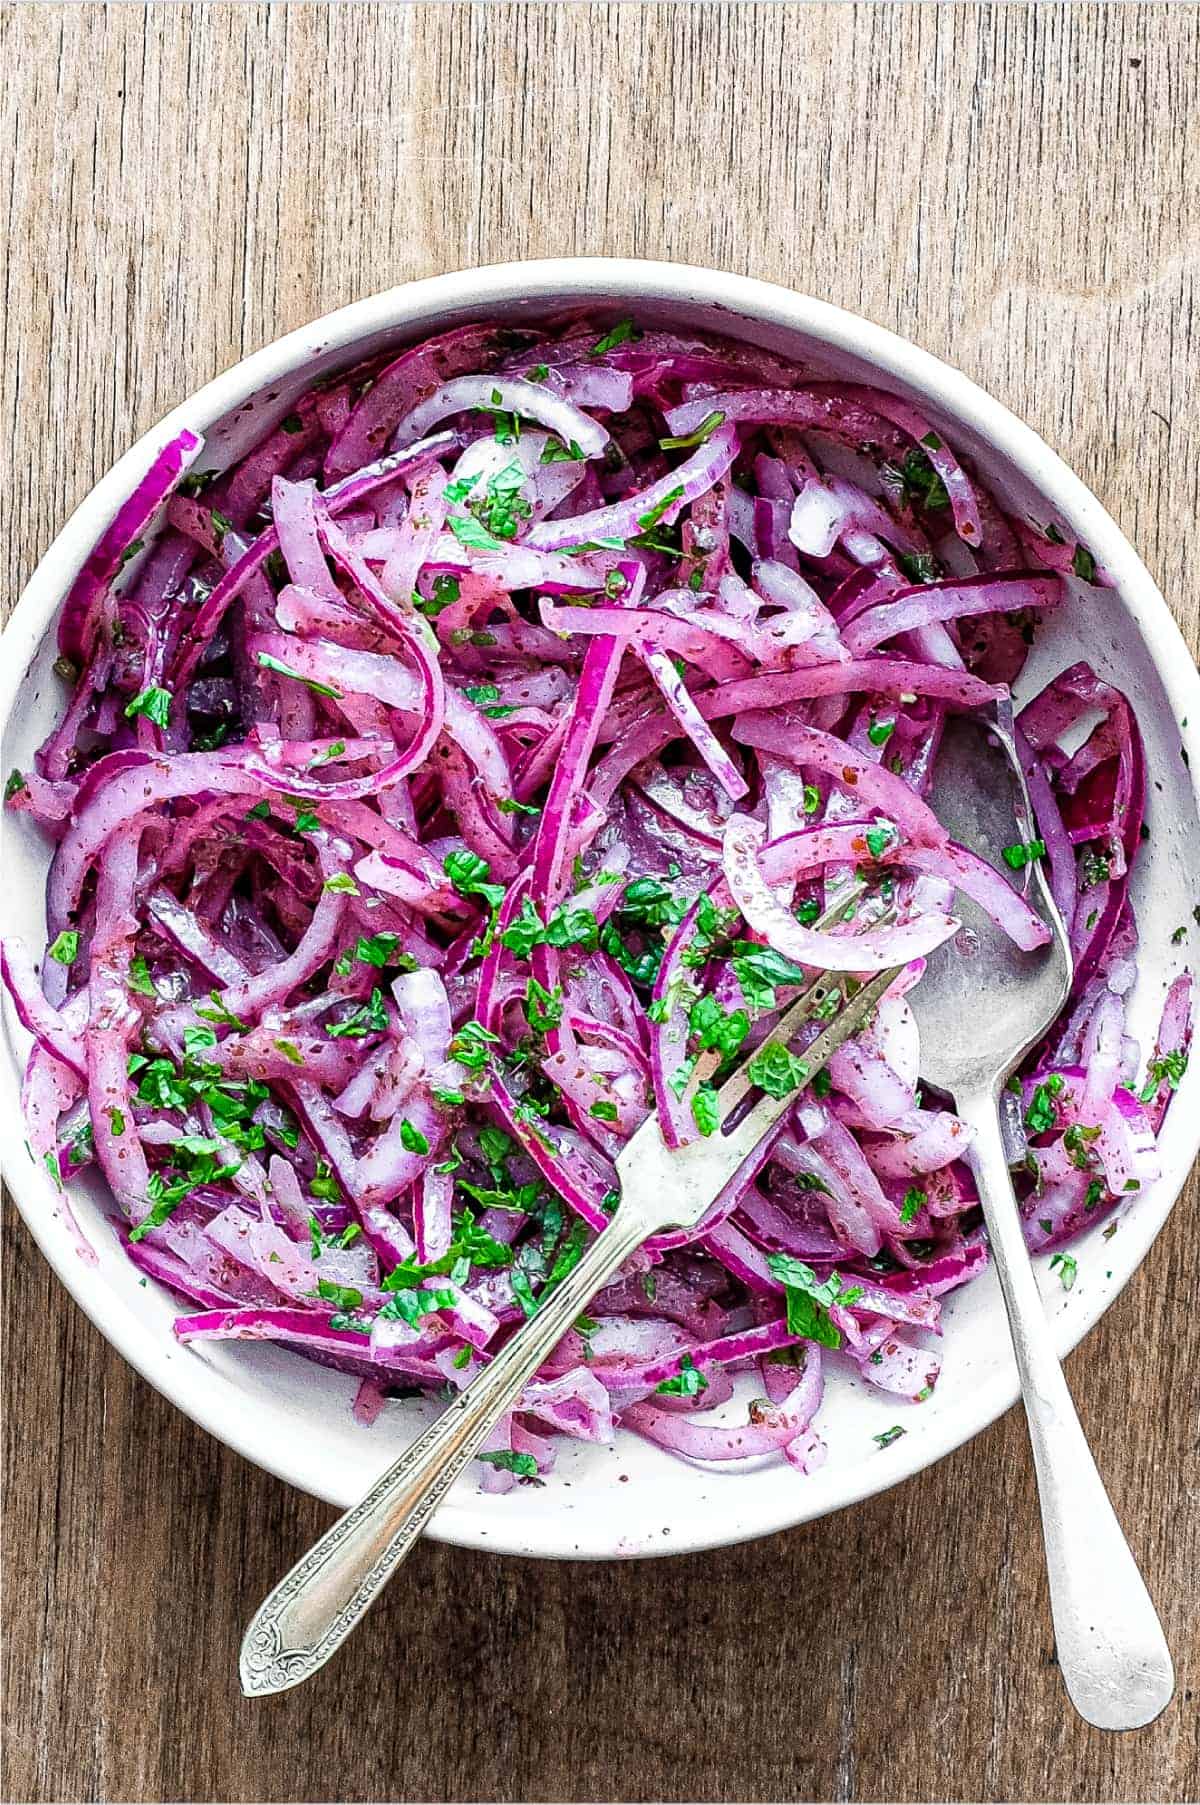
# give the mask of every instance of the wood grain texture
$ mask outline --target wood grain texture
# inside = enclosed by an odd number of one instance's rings
[[[854,308],[949,358],[1041,430],[1104,499],[1157,574],[1195,649],[1200,626],[1194,570],[1200,428],[1195,412],[1199,14],[1193,6],[212,6],[15,6],[3,16],[4,71],[3,580],[14,595],[53,531],[117,454],[179,398],[244,353],[331,307],[412,276],[518,256],[603,252],[678,258],[773,278]],[[1158,1726],[1115,1741],[1083,1728],[1067,1711],[1054,1667],[1025,1432],[1015,1413],[925,1477],[842,1516],[754,1545],[669,1562],[587,1567],[498,1560],[427,1545],[338,1662],[305,1691],[251,1706],[236,1693],[235,1655],[246,1613],[329,1515],[225,1451],[132,1374],[66,1298],[12,1213],[7,1226],[4,1797],[10,1800],[1197,1799],[1197,1742],[1197,1234],[1192,1190],[1134,1282],[1069,1366],[1082,1416],[1166,1621],[1179,1665],[1180,1695]]]

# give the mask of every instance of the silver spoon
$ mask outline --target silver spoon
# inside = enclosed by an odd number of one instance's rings
[[[909,997],[920,1031],[922,1078],[953,1097],[957,1112],[976,1132],[971,1159],[1009,1322],[1037,1474],[1058,1663],[1070,1699],[1083,1719],[1105,1730],[1128,1730],[1150,1723],[1174,1694],[1174,1670],[1161,1625],[1090,1452],[1059,1363],[1022,1232],[1001,1130],[1001,1096],[1006,1080],[1058,1015],[1071,988],[1072,962],[1065,932],[1037,860],[1031,862],[1028,898],[1053,930],[1051,947],[1025,955],[977,907],[961,894],[954,906],[970,935],[938,949]],[[939,752],[932,805],[951,836],[1002,869],[1002,848],[1034,834],[1028,797],[1007,724],[989,731],[965,716],[950,720]],[[1014,837],[1014,800],[1021,825]]]

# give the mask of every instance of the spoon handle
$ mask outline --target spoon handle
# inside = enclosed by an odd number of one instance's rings
[[[535,1313],[432,1424],[407,1448],[357,1505],[341,1517],[277,1585],[254,1615],[242,1643],[240,1671],[246,1696],[262,1696],[297,1686],[317,1672],[350,1634],[408,1553],[460,1472],[478,1452],[488,1434],[591,1299],[649,1232],[649,1226],[626,1201],[578,1264],[544,1299]]]
[[[1106,1730],[1129,1730],[1152,1722],[1171,1700],[1175,1682],[1172,1661],[1158,1616],[1108,1497],[1077,1416],[1053,1342],[1023,1234],[1002,1138],[996,1094],[957,1098],[958,1113],[974,1128],[976,1137],[969,1156],[977,1181],[1012,1336],[1036,1469],[1058,1662],[1070,1700],[1084,1720]]]

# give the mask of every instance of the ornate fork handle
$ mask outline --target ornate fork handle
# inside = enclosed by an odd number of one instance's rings
[[[410,1550],[459,1474],[476,1454],[497,1420],[512,1403],[588,1302],[653,1229],[627,1197],[612,1220],[571,1273],[544,1299],[538,1310],[440,1416],[377,1480],[361,1502],[341,1517],[270,1593],[251,1621],[242,1646],[239,1671],[246,1696],[275,1693],[299,1685],[324,1664],[348,1636]]]

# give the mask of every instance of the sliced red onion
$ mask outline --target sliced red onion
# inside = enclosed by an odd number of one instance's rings
[[[122,503],[88,555],[67,594],[59,619],[58,642],[63,656],[81,665],[91,660],[100,626],[100,607],[109,586],[140,542],[158,511],[203,449],[204,439],[186,427],[162,447],[129,497]]]
[[[936,583],[898,592],[894,597],[862,613],[844,631],[845,642],[854,656],[862,656],[896,635],[937,623],[992,612],[1011,612],[1025,608],[1042,609],[1062,601],[1061,581],[1056,577],[1023,572],[1012,574],[991,573],[968,581]]]
[[[931,913],[917,921],[846,937],[805,928],[774,895],[765,877],[759,857],[764,837],[762,828],[750,818],[734,816],[727,827],[723,854],[725,877],[735,902],[749,925],[783,956],[815,969],[866,973],[881,970],[925,955],[956,933],[959,923],[952,917]]]
[[[556,435],[564,446],[578,445],[585,457],[599,457],[608,442],[608,433],[580,409],[552,393],[546,386],[518,378],[497,374],[493,376],[461,376],[446,383],[402,418],[393,435],[393,449],[402,449],[423,438],[444,421],[466,411],[502,411],[534,420]]]
[[[604,539],[627,540],[659,522],[670,525],[677,519],[683,508],[710,490],[732,465],[738,450],[737,433],[731,429],[719,428],[709,440],[680,465],[641,492],[587,514],[541,523],[528,534],[529,543],[544,550],[555,550],[565,546],[582,545]]]

